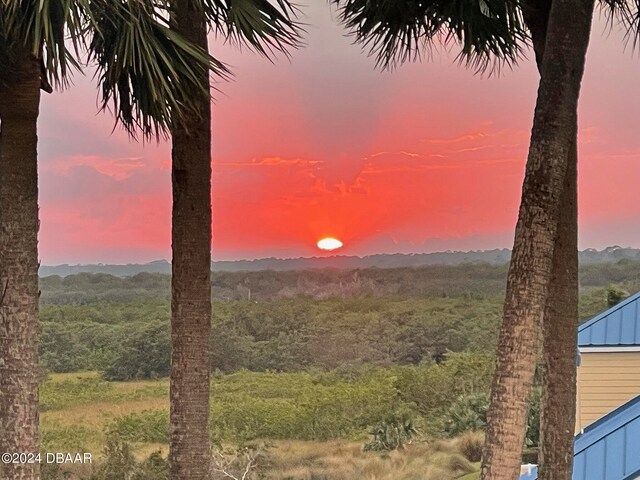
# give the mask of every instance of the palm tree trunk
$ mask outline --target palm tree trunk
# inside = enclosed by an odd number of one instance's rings
[[[37,125],[40,95],[40,74],[37,60],[24,54],[11,68],[12,76],[0,85],[0,452],[17,453],[36,453],[38,449],[38,332],[38,238]],[[39,479],[38,463],[0,464],[0,479],[5,480]]]
[[[554,0],[550,12],[537,103],[511,263],[508,276],[503,321],[497,351],[496,371],[493,381],[481,475],[482,480],[512,480],[518,477],[526,420],[526,403],[530,392],[534,374],[540,325],[545,311],[553,265],[553,257],[569,156],[575,134],[577,105],[593,13],[593,0]]]
[[[539,479],[544,480],[568,480],[572,479],[573,455],[573,444],[576,408],[576,373],[578,302],[577,197],[577,123],[574,127],[575,134],[569,153],[553,260],[551,277],[543,322],[543,380],[544,384],[541,411],[541,428],[539,468]],[[525,21],[531,33],[538,68],[541,72],[551,0],[523,2],[522,7]]]
[[[193,115],[185,125],[173,127],[172,172],[173,198],[172,225],[172,289],[170,407],[171,436],[170,441],[170,475],[173,480],[204,480],[208,478],[210,467],[209,412],[210,381],[209,374],[209,340],[211,328],[211,291],[210,283],[211,239],[211,161],[210,99],[207,94],[194,92],[199,98],[200,115]],[[203,15],[195,10],[192,0],[175,0],[172,27],[190,41],[207,50],[206,22]],[[209,86],[208,72],[202,75],[203,85]]]
[[[543,339],[544,387],[541,412],[540,467],[539,476],[540,480],[572,480],[573,446],[576,410],[576,373],[578,304],[577,210],[577,146],[574,138],[570,152],[562,200],[562,204],[553,259],[552,274],[543,323]]]

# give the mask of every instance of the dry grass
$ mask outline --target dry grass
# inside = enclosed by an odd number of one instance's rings
[[[269,466],[260,472],[260,478],[271,480],[450,480],[457,479],[472,480],[477,478],[478,465],[469,463],[456,449],[455,441],[430,443],[420,442],[408,446],[404,449],[383,454],[363,451],[361,444],[347,441],[313,442],[295,441],[280,441],[269,444],[268,450]],[[137,446],[135,453],[136,459],[140,461],[148,457],[151,453],[160,450],[165,458],[168,453],[167,444],[145,444]],[[66,465],[63,470],[73,474],[70,478],[86,478],[86,466]]]
[[[85,426],[89,427],[102,428],[107,423],[115,417],[125,415],[132,413],[138,413],[147,410],[168,410],[168,399],[156,398],[132,400],[125,403],[99,402],[88,405],[82,405],[63,410],[49,411],[41,413],[43,423],[80,423]]]
[[[363,452],[361,444],[346,441],[316,442],[284,441],[275,443],[271,449],[272,461],[267,478],[274,480],[441,480],[454,479],[473,471],[477,468],[463,457],[457,449],[454,442],[419,442],[409,445],[405,449],[387,453]]]

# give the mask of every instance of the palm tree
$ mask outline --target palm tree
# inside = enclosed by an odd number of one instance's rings
[[[4,452],[37,451],[38,425],[37,396],[38,380],[37,345],[34,341],[38,333],[37,314],[38,310],[37,245],[38,215],[36,169],[35,163],[23,160],[35,157],[37,140],[34,120],[32,126],[30,119],[37,119],[39,100],[39,67],[37,63],[16,58],[12,70],[22,86],[16,98],[6,87],[0,87],[0,325],[0,419],[1,423],[0,450]],[[36,478],[31,466],[15,465],[0,466],[0,478]]]
[[[172,129],[172,183],[173,197],[172,220],[172,285],[170,405],[170,476],[176,480],[204,480],[210,477],[209,416],[210,381],[209,377],[210,363],[209,341],[211,330],[211,287],[210,282],[211,258],[211,117],[208,75],[203,71],[199,79],[202,89],[194,98],[198,107],[198,113]],[[296,47],[299,42],[300,27],[293,21],[296,11],[288,2],[281,0],[272,3],[267,0],[211,0],[198,4],[192,0],[175,0],[172,21],[172,29],[206,51],[207,47],[207,22],[233,42],[242,42],[268,57],[275,49],[286,53],[288,47]]]
[[[544,480],[570,480],[572,476],[573,456],[573,438],[576,410],[576,373],[578,306],[577,191],[577,115],[574,138],[570,147],[561,202],[561,207],[552,262],[552,268],[542,325],[543,355],[543,396],[541,404],[541,436],[539,450],[539,477]],[[523,4],[523,17],[530,30],[538,70],[541,72],[551,1],[540,2],[535,10],[530,3]]]
[[[521,13],[532,38],[541,80],[521,205],[508,281],[503,323],[499,344],[483,467],[483,478],[515,478],[520,460],[528,393],[532,382],[536,356],[539,319],[544,317],[545,389],[541,478],[570,478],[571,472],[575,387],[570,375],[575,376],[575,342],[577,319],[577,273],[576,146],[577,118],[572,106],[577,100],[593,7],[590,3],[572,2],[577,15],[572,19],[568,1],[521,2],[520,6],[481,1],[476,4],[425,2],[366,2],[358,0],[336,0],[341,7],[342,21],[355,31],[357,40],[369,46],[383,66],[393,66],[395,62],[419,57],[420,48],[426,46],[435,38],[458,41],[462,47],[460,56],[473,66],[486,66],[490,57],[514,62],[519,51],[516,45],[524,40],[518,20]],[[564,28],[576,34],[577,42],[570,48],[555,37],[563,28],[561,22],[566,22]],[[624,20],[635,20],[626,3],[613,0],[607,3],[613,12],[622,11]],[[488,19],[504,21],[494,32],[496,36],[477,35],[478,27],[496,27]],[[543,123],[551,118],[555,122],[556,132]],[[553,87],[553,82],[563,82],[564,91]],[[574,68],[572,77],[564,68],[571,63]],[[551,103],[562,100],[555,108]]]
[[[37,452],[39,443],[38,426],[38,254],[37,123],[41,90],[51,91],[51,84],[61,87],[66,85],[72,69],[79,69],[83,55],[95,64],[102,92],[102,108],[112,107],[118,121],[132,134],[139,129],[145,137],[162,135],[172,124],[180,124],[195,107],[193,92],[208,93],[199,82],[204,72],[211,70],[222,74],[226,71],[221,64],[168,28],[168,4],[151,0],[124,1],[96,0],[55,1],[49,0],[15,0],[0,3],[0,401],[0,452]],[[4,480],[39,478],[38,463],[0,465],[0,477]]]

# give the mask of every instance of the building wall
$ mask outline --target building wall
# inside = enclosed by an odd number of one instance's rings
[[[598,419],[640,394],[640,352],[583,352],[580,356],[580,364],[578,372],[576,433]]]

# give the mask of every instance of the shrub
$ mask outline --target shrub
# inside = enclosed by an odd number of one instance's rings
[[[130,480],[168,480],[169,476],[169,467],[168,462],[162,455],[160,451],[158,451],[153,453],[145,460],[136,466],[136,468]]]
[[[456,440],[457,446],[460,452],[465,458],[471,462],[479,462],[481,458],[484,441],[484,433],[476,431],[472,431],[464,434]]]
[[[483,394],[489,392],[495,361],[494,355],[468,352],[466,353],[450,353],[445,361],[439,364],[430,364],[413,367],[405,367],[398,369],[398,377],[395,385],[402,400],[415,404],[419,412],[426,416],[443,415],[459,396]]]
[[[372,440],[364,445],[364,451],[389,451],[403,448],[406,443],[410,443],[417,433],[413,420],[408,413],[390,416],[371,430]]]
[[[629,292],[618,286],[614,285],[609,285],[607,289],[607,305],[609,308],[615,306],[623,300],[630,296]]]
[[[136,462],[129,444],[114,436],[108,437],[106,446],[104,450],[104,459],[97,467],[92,474],[87,480],[168,480],[169,476],[169,468],[167,460],[163,457],[159,451],[153,453],[147,458],[141,462]],[[55,477],[50,480],[57,480]]]
[[[486,425],[486,419],[489,400],[487,394],[477,394],[459,397],[449,409],[447,413],[444,427],[445,433],[449,436],[456,436],[469,431],[483,430]]]
[[[131,478],[132,474],[135,469],[136,463],[129,444],[112,436],[108,438],[104,451],[104,459],[95,470],[88,480],[119,480]]]
[[[116,381],[121,381],[145,379],[153,379],[168,376],[170,367],[170,341],[169,326],[164,323],[153,322],[135,331],[133,335],[125,338],[118,349],[116,357],[103,369],[102,375],[105,380]]]
[[[169,438],[169,419],[168,412],[161,410],[148,410],[138,413],[132,413],[127,415],[116,417],[107,427],[107,433],[110,437],[117,438],[122,441],[135,442],[164,443],[168,442]]]
[[[449,436],[456,436],[469,431],[477,431],[484,430],[486,425],[486,419],[489,402],[489,398],[487,394],[460,396],[450,408],[447,413],[445,419],[444,432]],[[527,447],[537,446],[539,442],[540,428],[540,412],[541,388],[534,388],[531,395],[529,402],[525,443]]]

